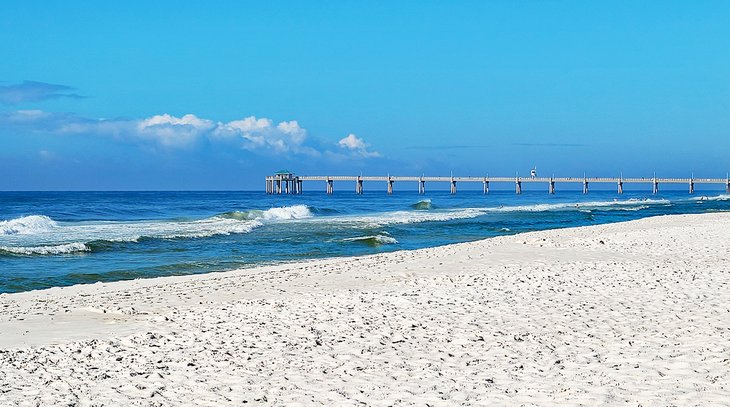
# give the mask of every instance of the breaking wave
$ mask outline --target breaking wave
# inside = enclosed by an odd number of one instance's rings
[[[4,254],[19,255],[54,255],[78,253],[91,251],[90,247],[83,243],[76,242],[67,244],[44,246],[16,247],[0,246],[0,255]]]
[[[577,211],[589,213],[594,210],[615,211],[639,211],[648,208],[652,205],[669,205],[671,201],[662,199],[631,199],[623,201],[603,201],[524,205],[443,210],[420,210],[398,211],[369,215],[346,216],[330,218],[319,218],[315,221],[334,223],[348,223],[356,227],[362,227],[375,228],[389,225],[408,224],[427,222],[442,222],[454,220],[475,218],[492,213],[546,212],[551,211]]]
[[[0,236],[4,236],[0,241],[0,253],[15,255],[53,255],[104,250],[114,243],[127,242],[137,242],[143,239],[171,239],[204,238],[220,235],[243,234],[248,233],[269,221],[304,219],[314,216],[306,205],[290,206],[240,212],[226,212],[206,219],[174,221],[167,220],[135,221],[58,222],[45,215],[30,215],[0,222]]]
[[[690,200],[695,201],[725,201],[730,200],[730,194],[720,194],[722,195],[707,197],[709,196],[701,196],[690,198]]]
[[[578,209],[579,210],[589,210],[593,209],[608,210],[622,210],[633,211],[647,208],[651,205],[669,205],[671,201],[663,199],[631,199],[623,201],[603,201],[562,203],[550,204],[540,204],[517,206],[510,206],[491,208],[485,208],[486,211],[495,212],[537,212]]]
[[[52,230],[58,226],[57,223],[47,216],[39,215],[31,215],[5,221],[0,221],[0,234],[4,235],[27,234],[31,234],[41,232],[46,232]]]
[[[343,239],[344,242],[351,242],[363,244],[373,247],[388,244],[398,244],[398,241],[393,237],[382,234],[366,236],[347,238]]]
[[[223,213],[217,216],[225,219],[244,220],[264,220],[269,221],[284,220],[305,219],[313,216],[312,211],[305,205],[292,205],[294,206],[276,207],[265,210],[235,211]]]
[[[411,206],[413,209],[418,210],[428,210],[432,209],[432,201],[429,199],[424,199],[426,200],[421,200]]]

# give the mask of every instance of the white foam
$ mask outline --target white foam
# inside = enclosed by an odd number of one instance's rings
[[[209,237],[217,235],[224,235],[248,233],[257,227],[262,226],[261,222],[255,220],[247,221],[214,217],[212,218],[189,222],[176,222],[169,225],[166,223],[153,224],[151,228],[147,229],[148,233],[142,235],[138,237],[165,238],[200,238]]]
[[[0,230],[2,235],[25,234],[30,234],[46,232],[57,227],[57,223],[47,216],[39,215],[31,215],[5,221],[0,221]]]
[[[475,218],[489,213],[536,212],[556,211],[565,210],[576,210],[584,212],[589,212],[593,209],[624,211],[636,211],[648,208],[652,205],[666,205],[672,203],[668,200],[664,199],[628,199],[630,200],[617,201],[565,202],[564,203],[523,205],[495,207],[471,208],[437,211],[422,211],[418,210],[406,211],[397,211],[365,216],[360,215],[354,216],[326,217],[312,219],[319,222],[351,224],[355,227],[369,227],[373,228],[397,224],[408,224],[426,222],[441,222],[453,220]]]
[[[277,207],[262,211],[259,217],[264,220],[284,220],[303,219],[312,217],[312,213],[306,205],[292,205],[294,206]]]
[[[709,197],[707,196],[702,196],[690,198],[690,200],[697,201],[723,201],[730,200],[730,194],[721,194],[721,195]]]
[[[6,251],[21,254],[58,254],[77,251],[89,251],[88,247],[76,242],[110,241],[115,242],[135,242],[142,238],[159,238],[166,239],[189,238],[202,238],[220,235],[242,234],[247,233],[269,221],[312,218],[312,212],[304,204],[285,207],[271,208],[267,210],[250,212],[250,217],[238,218],[219,216],[198,220],[184,221],[129,221],[57,222],[47,216],[41,215],[33,215],[0,222],[0,246]]]
[[[509,206],[493,208],[484,208],[484,210],[492,212],[539,212],[556,210],[571,209],[582,210],[600,208],[609,210],[613,207],[619,207],[614,210],[636,210],[648,208],[648,205],[666,205],[672,203],[668,200],[662,199],[646,199],[642,200],[636,199],[630,199],[623,201],[601,201],[579,202],[566,203],[546,204],[540,204],[516,206]]]
[[[468,208],[468,209],[445,211],[440,212],[410,211],[398,211],[369,216],[347,216],[335,218],[317,218],[318,221],[328,222],[351,223],[358,227],[367,227],[371,228],[397,224],[408,224],[426,222],[436,222],[460,219],[474,218],[484,214],[486,210],[475,208]]]
[[[38,254],[41,255],[53,255],[66,254],[91,251],[85,244],[76,242],[66,244],[46,246],[16,247],[0,246],[0,250],[11,253],[26,255]]]
[[[201,238],[213,236],[248,233],[263,223],[258,220],[240,220],[216,217],[192,221],[146,221],[124,222],[90,222],[58,223],[45,216],[33,216],[5,222],[2,229],[4,233],[0,235],[0,245],[7,251],[19,253],[29,251],[35,254],[54,254],[61,253],[65,250],[82,251],[78,242],[108,241],[115,242],[135,242],[142,238],[161,238],[165,239],[184,238]]]

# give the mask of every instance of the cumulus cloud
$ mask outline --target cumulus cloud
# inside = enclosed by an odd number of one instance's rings
[[[341,156],[380,157],[379,153],[369,150],[369,145],[352,133],[338,142],[339,153],[332,152],[327,145],[331,146],[336,143],[322,143],[309,139],[307,132],[297,121],[282,121],[277,123],[270,119],[251,116],[227,122],[218,122],[189,114],[179,117],[168,114],[155,115],[144,119],[116,118],[118,119],[88,118],[68,113],[51,113],[38,110],[21,110],[10,112],[0,112],[0,128],[19,130],[30,133],[42,133],[64,135],[80,134],[94,136],[110,136],[118,139],[155,145],[166,149],[190,148],[200,143],[220,144],[232,146],[259,153],[295,155],[305,155],[315,157],[337,154]]]
[[[163,114],[144,119],[137,122],[135,135],[155,141],[164,146],[171,147],[189,145],[197,140],[202,136],[210,132],[217,125],[209,120],[201,119],[192,114],[187,114],[179,118],[168,114]]]
[[[262,148],[271,149],[277,152],[288,152],[312,154],[317,155],[317,151],[305,145],[307,134],[306,130],[299,125],[297,121],[284,121],[276,124],[270,119],[250,116],[246,118],[225,123],[218,123],[213,133],[215,137],[227,139],[238,138],[242,140],[244,148],[253,150]]]
[[[381,155],[376,151],[368,151],[369,145],[363,139],[358,137],[354,134],[350,134],[338,141],[338,145],[342,148],[350,151],[355,153],[360,156],[365,157],[378,157]]]
[[[19,84],[0,86],[0,103],[10,105],[34,102],[38,102],[50,99],[65,98],[71,98],[78,99],[84,97],[72,92],[73,88],[63,85],[32,81],[25,81]]]

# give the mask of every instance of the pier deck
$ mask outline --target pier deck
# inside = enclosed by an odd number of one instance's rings
[[[326,193],[332,194],[334,190],[334,182],[354,182],[356,194],[363,194],[363,182],[385,182],[387,194],[392,194],[395,182],[414,182],[418,184],[418,192],[424,194],[426,183],[440,182],[451,184],[451,193],[456,194],[458,183],[482,183],[484,194],[489,192],[490,183],[514,183],[516,194],[522,193],[522,183],[543,183],[548,186],[547,190],[550,194],[555,192],[555,185],[559,183],[582,184],[584,193],[588,193],[590,184],[597,183],[601,184],[612,183],[617,185],[618,193],[623,193],[623,184],[647,184],[651,186],[654,194],[658,193],[660,184],[684,184],[688,186],[688,192],[692,195],[696,184],[711,184],[725,186],[726,191],[730,194],[730,177],[722,178],[680,178],[636,177],[505,177],[441,176],[305,176],[301,176],[290,173],[285,174],[279,173],[266,177],[266,194],[300,194],[303,189],[303,182],[324,182]]]

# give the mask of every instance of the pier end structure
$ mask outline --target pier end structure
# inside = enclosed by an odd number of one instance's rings
[[[303,190],[303,180],[292,172],[288,170],[279,170],[272,176],[266,177],[266,194],[301,194]]]

